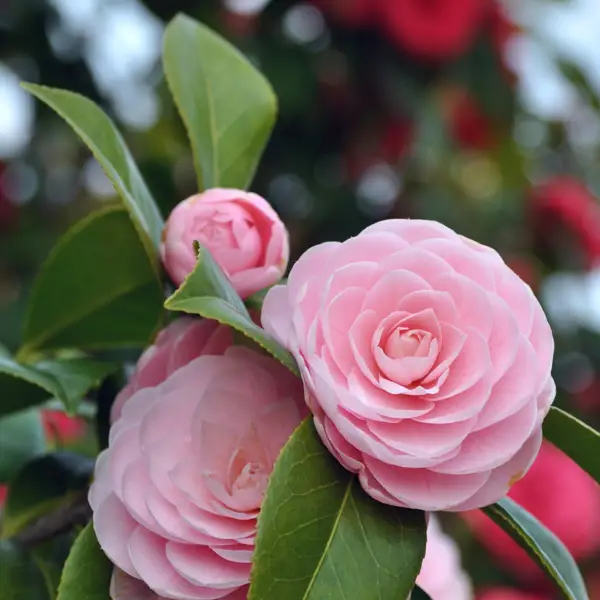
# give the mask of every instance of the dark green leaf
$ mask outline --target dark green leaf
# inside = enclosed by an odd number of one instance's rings
[[[166,302],[202,297],[220,298],[241,314],[248,317],[248,313],[244,304],[219,266],[213,258],[209,250],[201,246],[196,241],[194,245],[197,256],[197,262],[193,270],[175,293]]]
[[[1,540],[0,545],[0,600],[53,600],[48,594],[43,575],[30,554],[18,548],[8,540]]]
[[[216,320],[231,327],[247,336],[265,349],[293,372],[298,374],[297,366],[292,356],[264,331],[253,322],[244,304],[237,294],[224,274],[216,263],[207,249],[197,246],[198,260],[194,269],[181,286],[165,303],[165,307],[170,310],[196,314],[207,318]]]
[[[73,494],[84,490],[91,479],[94,464],[93,460],[73,452],[61,451],[39,457],[26,464],[10,483],[8,495],[3,511],[2,530],[4,537],[10,537],[14,535],[30,522],[61,504],[71,501]]]
[[[42,267],[32,291],[25,326],[25,342],[21,354],[26,354],[36,350],[74,347],[88,349],[108,349],[143,346],[147,343],[160,325],[162,314],[162,287],[124,210],[113,206],[98,211],[79,222],[63,236]]]
[[[91,522],[82,531],[75,542],[65,564],[58,592],[58,600],[110,600],[109,589],[113,566],[101,549],[96,537]]]
[[[177,15],[166,28],[163,56],[164,68],[167,80],[190,137],[200,190],[215,187],[229,187],[245,189],[250,183],[275,121],[277,109],[276,98],[269,83],[244,56],[222,37],[187,16]]]
[[[512,537],[518,544],[522,546],[559,587],[566,598],[570,600],[588,600],[584,582],[575,561],[561,541],[533,516],[509,498],[505,498],[497,503],[483,509],[485,513]]]
[[[33,410],[22,411],[0,418],[0,483],[5,483],[13,478],[26,462],[44,452],[46,445],[44,431],[39,411]]]
[[[253,340],[294,373],[299,376],[298,367],[293,357],[266,332],[255,324],[249,317],[241,314],[225,301],[218,298],[205,297],[187,298],[175,298],[171,297],[164,306],[170,310],[200,315],[209,319],[213,319],[231,327]]]
[[[112,363],[104,363],[84,358],[61,359],[42,361],[29,365],[23,365],[8,357],[0,357],[0,389],[2,393],[2,400],[0,404],[0,415],[31,407],[41,403],[50,398],[55,398],[61,402],[66,410],[74,412],[79,402],[91,388],[95,387],[101,380],[116,369],[116,365]]]
[[[424,513],[391,507],[374,501],[363,492],[356,477],[342,468],[321,443],[311,420],[307,419],[294,433],[284,448],[274,468],[260,513],[249,596],[251,600],[319,600],[328,598],[362,600],[377,598],[405,599],[413,587],[425,553],[426,525]]]
[[[571,458],[583,469],[587,472],[600,484],[600,433],[570,414],[556,407],[551,408],[543,423],[543,431],[546,438]]]
[[[121,135],[112,121],[94,102],[76,93],[32,84],[22,84],[25,89],[56,111],[75,131],[90,149],[112,182],[131,218],[153,265],[158,273],[158,251],[163,225],[162,217]],[[112,243],[112,239],[108,238],[105,243]]]

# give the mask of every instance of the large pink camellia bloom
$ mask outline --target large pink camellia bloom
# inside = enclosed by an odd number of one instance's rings
[[[190,197],[176,206],[169,216],[163,232],[163,239],[160,250],[163,263],[172,280],[179,286],[196,265],[196,257],[192,242],[197,241],[209,250],[218,264],[227,275],[236,291],[243,298],[274,284],[281,278],[287,266],[289,255],[289,244],[287,231],[277,214],[265,199],[255,194],[235,189],[214,188]]]
[[[111,420],[115,421],[120,415],[124,404],[133,394],[143,388],[156,386],[164,381],[168,376],[200,355],[221,355],[233,342],[233,335],[231,329],[212,320],[183,317],[172,322],[158,334],[153,344],[146,349],[139,359],[135,371],[126,385],[117,396],[113,405],[111,413]]]
[[[432,600],[472,600],[473,594],[471,582],[461,565],[461,558],[459,549],[454,540],[443,532],[437,519],[434,515],[430,515],[427,531],[427,539],[426,552],[416,584],[426,592]]]
[[[95,532],[103,550],[117,568],[113,577],[112,594],[114,598],[153,600],[159,598],[185,600],[243,599],[247,591],[256,530],[256,521],[268,479],[280,450],[300,421],[305,410],[301,381],[276,361],[246,347],[231,346],[220,356],[202,355],[171,373],[162,383],[136,391],[123,405],[120,416],[112,426],[108,448],[98,457],[94,481],[89,494]]]
[[[389,504],[427,510],[460,511],[490,504],[500,499],[529,468],[541,444],[541,423],[554,397],[555,387],[550,374],[554,346],[550,327],[530,288],[507,267],[496,251],[460,236],[440,223],[418,220],[388,220],[376,224],[344,243],[325,243],[308,250],[293,267],[287,284],[273,287],[266,296],[261,317],[264,327],[292,352],[299,364],[318,431],[325,444],[345,467],[358,474],[364,490],[376,499]]]

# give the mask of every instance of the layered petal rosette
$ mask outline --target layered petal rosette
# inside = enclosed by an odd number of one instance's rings
[[[496,502],[530,468],[541,443],[541,423],[556,393],[550,373],[554,346],[552,334],[544,313],[529,287],[509,268],[495,251],[461,236],[439,223],[419,220],[389,220],[375,224],[348,241],[324,243],[307,251],[292,268],[287,284],[271,288],[264,302],[262,325],[295,355],[305,383],[307,399],[323,441],[345,467],[359,474],[362,487],[376,499],[389,504],[427,510],[464,510]]]
[[[120,415],[111,428],[108,448],[98,458],[94,481],[90,493],[94,528],[102,549],[116,566],[111,592],[114,598],[209,600],[221,598],[240,600],[246,595],[256,532],[256,520],[271,471],[281,449],[300,421],[306,408],[303,401],[301,381],[276,361],[246,347],[231,346],[221,355],[201,355],[169,374],[163,382],[137,390],[124,403]]]

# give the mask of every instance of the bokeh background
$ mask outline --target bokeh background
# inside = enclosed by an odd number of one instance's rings
[[[188,142],[163,80],[160,59],[164,23],[181,10],[215,28],[246,53],[271,81],[280,101],[280,117],[252,188],[274,204],[291,231],[293,257],[320,241],[348,238],[376,220],[393,217],[433,218],[478,241],[493,246],[540,297],[554,329],[557,346],[554,374],[559,388],[557,402],[598,428],[600,424],[600,161],[600,2],[593,0],[1,0],[0,5],[0,341],[12,350],[18,347],[24,303],[33,276],[61,233],[77,218],[114,198],[114,191],[98,164],[61,119],[19,89],[20,79],[70,89],[98,101],[118,123],[165,215],[177,202],[194,193],[195,178]],[[560,535],[581,563],[589,582],[591,600],[600,600],[600,491],[575,465],[547,445],[530,475],[517,485],[513,496]],[[478,513],[445,522],[460,543],[464,560],[480,599],[519,600],[508,589],[524,591],[523,600],[548,600],[554,597],[537,570]]]

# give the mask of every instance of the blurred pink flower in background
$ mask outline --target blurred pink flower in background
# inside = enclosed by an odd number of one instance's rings
[[[428,510],[461,511],[493,503],[505,495],[512,484],[526,472],[536,456],[541,442],[541,424],[554,398],[555,386],[550,374],[554,345],[551,331],[541,307],[529,287],[511,271],[497,253],[433,221],[400,219],[379,222],[348,241],[323,243],[308,250],[293,266],[287,284],[273,287],[266,296],[262,314],[262,323],[296,358],[307,389],[307,398],[321,438],[342,464],[359,475],[363,487],[374,499],[390,504]]]
[[[470,600],[473,596],[471,583],[469,578],[462,568],[461,563],[460,551],[454,540],[443,532],[437,519],[434,515],[430,515],[428,524],[426,554],[416,584],[420,587],[434,600]]]
[[[509,496],[526,509],[558,536],[577,560],[583,559],[600,548],[600,488],[590,476],[568,457],[548,442],[544,442],[537,459],[525,477],[512,487]],[[545,577],[541,570],[519,545],[484,514],[477,510],[463,515],[479,540],[500,563],[502,567],[528,580]]]
[[[196,265],[196,255],[192,242],[197,241],[209,250],[215,260],[227,275],[238,294],[245,298],[276,283],[284,273],[289,259],[289,243],[287,231],[277,214],[265,199],[255,194],[239,190],[215,188],[193,196],[178,204],[171,213],[165,226],[161,248],[161,256],[165,269],[176,285],[180,285]]]

